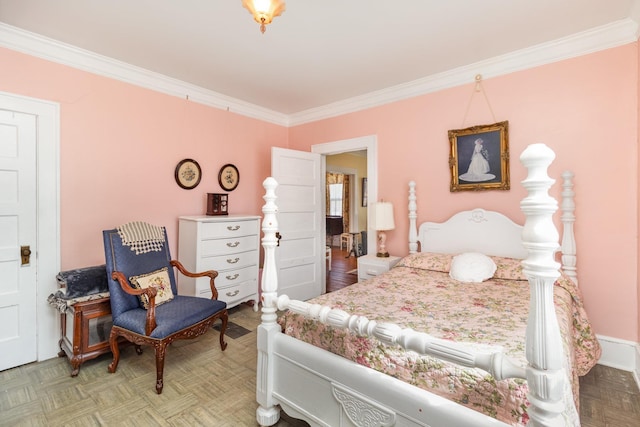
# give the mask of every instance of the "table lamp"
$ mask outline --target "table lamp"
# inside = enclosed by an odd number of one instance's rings
[[[386,239],[386,235],[385,231],[393,230],[395,227],[393,212],[393,205],[389,202],[383,202],[383,201],[375,203],[373,215],[373,222],[374,228],[378,233],[379,249],[376,257],[389,257],[389,254],[386,249],[385,245]]]

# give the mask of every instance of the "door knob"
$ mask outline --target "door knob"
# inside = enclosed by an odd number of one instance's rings
[[[30,263],[30,257],[31,253],[30,246],[21,246],[21,252],[20,250],[21,256],[21,265],[25,265]]]

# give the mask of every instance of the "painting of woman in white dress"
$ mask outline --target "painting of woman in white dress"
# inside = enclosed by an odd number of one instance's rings
[[[508,121],[485,125],[481,125],[463,129],[449,130],[450,152],[449,164],[451,171],[451,184],[450,191],[479,190],[488,190],[492,189],[505,190],[510,189],[509,175],[508,126]]]
[[[470,182],[479,182],[488,181],[494,179],[496,175],[490,173],[489,156],[488,150],[484,148],[483,144],[484,142],[482,138],[477,138],[474,142],[474,148],[467,172],[459,176],[459,179]]]

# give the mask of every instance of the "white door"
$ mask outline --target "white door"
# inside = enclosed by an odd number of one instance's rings
[[[36,255],[37,251],[36,244],[36,116],[19,112],[0,110],[0,356],[0,371],[37,360],[36,328]],[[21,260],[21,249],[24,245],[31,251],[30,260],[23,264]]]
[[[304,301],[324,293],[326,287],[324,261],[325,263],[324,220],[322,213],[322,187],[321,158],[320,154],[277,148],[272,148],[271,174],[279,184],[276,190],[277,217],[281,238],[275,252],[278,280],[278,295],[286,294],[292,299]]]

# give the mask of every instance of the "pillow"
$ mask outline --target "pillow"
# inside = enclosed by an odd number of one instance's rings
[[[171,285],[167,267],[145,274],[130,277],[129,279],[133,287],[137,289],[145,289],[152,286],[157,288],[158,292],[155,298],[155,305],[158,306],[166,302],[171,301],[174,297],[171,287]],[[138,296],[140,303],[145,309],[149,309],[149,299],[147,295]]]
[[[422,253],[417,253],[411,254],[403,258],[396,266],[401,266],[413,268],[443,272],[449,272],[453,255],[449,254],[433,253],[426,252]]]
[[[482,282],[492,277],[496,270],[496,266],[493,260],[489,257],[480,253],[469,252],[455,256],[452,260],[450,272],[450,277],[461,282],[468,282],[477,283]]]
[[[493,277],[497,279],[516,280],[528,280],[526,276],[523,271],[522,260],[513,258],[499,257],[494,256],[490,258],[492,258],[495,263],[497,268],[495,273]]]

